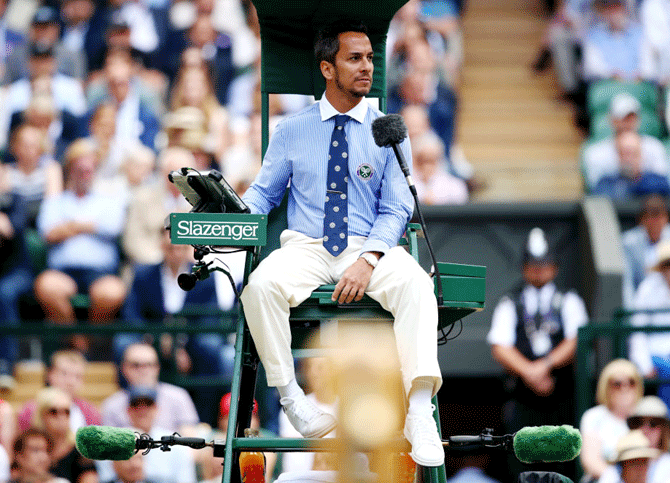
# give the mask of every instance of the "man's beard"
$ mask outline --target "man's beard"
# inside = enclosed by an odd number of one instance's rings
[[[342,91],[345,91],[352,95],[352,97],[358,98],[362,98],[370,92],[370,89],[365,89],[364,88],[365,92],[363,92],[351,89],[345,89],[343,85],[341,84],[338,71],[336,69],[334,80],[338,89]]]

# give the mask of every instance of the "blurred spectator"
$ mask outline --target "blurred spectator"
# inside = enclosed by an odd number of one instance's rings
[[[8,58],[12,54],[13,50],[23,44],[24,40],[22,33],[13,30],[7,26],[5,15],[6,10],[9,0],[0,0],[0,38],[4,38],[5,48],[0,49],[0,85],[6,85],[9,81],[7,67]]]
[[[114,478],[105,483],[149,483],[146,478],[144,468],[144,461],[145,457],[142,452],[138,452],[128,460],[117,460],[112,463]]]
[[[644,199],[639,213],[637,226],[622,233],[622,243],[624,251],[626,264],[623,280],[623,303],[626,308],[631,308],[634,294],[651,267],[657,263],[657,246],[660,241],[670,239],[670,225],[668,221],[668,212],[665,198],[659,195],[650,195]]]
[[[131,196],[135,189],[151,180],[154,170],[156,157],[154,151],[138,142],[125,146],[120,165],[115,166],[110,162],[101,165],[93,185],[93,191],[101,192],[111,196],[115,196],[125,207],[129,202]]]
[[[96,63],[96,68],[89,74],[87,89],[88,106],[95,106],[111,97],[110,90],[106,80],[105,65],[109,56],[118,51],[125,53],[129,57],[132,68],[132,77],[133,89],[139,97],[141,102],[156,116],[162,115],[165,110],[165,103],[169,82],[167,76],[158,70],[147,67],[148,60],[138,51],[132,48],[131,42],[130,25],[124,20],[120,20],[117,15],[112,15],[110,22],[106,30],[105,46],[101,54],[101,60]]]
[[[14,463],[13,476],[11,480],[5,480],[15,483],[33,483],[38,481],[44,483],[72,483],[64,478],[56,476],[50,472],[51,459],[53,450],[53,442],[50,436],[42,430],[31,428],[20,434],[14,443]]]
[[[10,459],[4,446],[0,445],[0,481],[6,482],[10,481],[10,465],[11,467]]]
[[[33,15],[27,42],[14,49],[8,59],[8,75],[10,83],[29,76],[27,61],[29,57],[30,44],[35,43],[53,47],[56,67],[59,72],[69,77],[84,80],[86,72],[86,59],[81,50],[74,50],[66,49],[60,41],[60,20],[58,10],[52,6],[42,4]]]
[[[393,113],[399,113],[403,106],[410,104],[425,105],[428,109],[430,124],[433,129],[440,137],[444,143],[447,157],[454,139],[456,109],[456,97],[452,89],[441,79],[435,55],[425,36],[419,38],[405,46],[405,59],[402,78],[399,85],[390,89],[388,103],[388,112]]]
[[[49,245],[47,257],[48,269],[39,275],[35,282],[35,295],[49,321],[68,324],[75,322],[75,313],[70,299],[77,293],[89,294],[90,300],[88,319],[94,322],[102,322],[110,320],[115,316],[124,300],[126,290],[122,280],[115,275],[119,269],[119,254],[117,239],[121,233],[125,219],[125,207],[114,198],[91,192],[98,162],[95,146],[88,140],[84,139],[72,143],[66,153],[64,166],[66,191],[57,196],[46,199],[42,205],[38,219],[38,228],[42,236]]]
[[[454,475],[449,478],[449,483],[500,483],[487,475],[485,471],[489,465],[490,459],[490,455],[483,451],[474,450],[463,456],[457,458],[460,463],[459,468]]]
[[[614,78],[629,81],[642,79],[647,80],[653,80],[657,77],[652,60],[652,53],[650,45],[644,35],[642,28],[634,19],[622,0],[596,0],[593,5],[602,20],[588,30],[583,46],[583,76],[585,81],[589,82],[597,80]]]
[[[617,454],[617,441],[628,432],[626,421],[633,411],[637,403],[642,397],[644,393],[643,380],[635,365],[626,359],[616,359],[607,364],[601,372],[597,383],[596,398],[598,405],[587,410],[583,415],[580,422],[580,430],[583,440],[580,459],[587,481],[597,480],[606,470],[610,461],[614,461]]]
[[[337,397],[334,379],[332,372],[332,364],[326,357],[313,357],[302,360],[302,373],[305,379],[308,400],[322,411],[335,416],[337,412]],[[284,453],[282,460],[282,472],[289,472],[297,471],[302,472],[321,468],[314,468],[318,463],[316,453],[304,452]],[[298,431],[294,429],[283,411],[279,417],[279,437],[298,438],[302,437]],[[327,437],[334,437],[334,433],[330,433]]]
[[[170,452],[152,451],[142,457],[143,471],[147,481],[158,483],[196,483],[195,465],[191,450],[184,446],[171,446]],[[157,391],[155,387],[147,386],[130,386],[128,390],[128,399],[127,416],[132,429],[149,435],[155,440],[160,440],[162,436],[169,436],[172,431],[159,425],[157,421],[159,411]],[[114,479],[113,467],[111,461],[97,461],[96,463],[101,481],[109,481]]]
[[[116,121],[113,142],[115,149],[122,149],[130,143],[139,140],[145,145],[153,149],[156,135],[159,130],[159,122],[149,103],[139,93],[136,83],[133,83],[134,71],[132,58],[127,50],[115,49],[107,54],[104,71],[104,78],[106,85],[106,101],[112,104],[116,109]],[[96,97],[92,97],[92,102],[96,102]],[[98,106],[94,104],[93,109]]]
[[[122,319],[135,326],[162,324],[172,325],[191,324],[211,327],[220,326],[219,319],[216,313],[218,308],[214,277],[209,277],[196,283],[193,289],[187,292],[178,285],[178,275],[191,272],[193,261],[193,248],[189,245],[171,244],[169,231],[162,228],[162,244],[163,260],[157,264],[136,266],[133,282],[122,310]],[[166,333],[161,338],[161,354],[163,361],[172,363],[179,373],[203,376],[232,376],[234,348],[227,343],[223,334],[206,333],[173,337]],[[216,408],[211,404],[211,400],[218,397],[218,389],[209,387],[197,387],[192,394],[201,420],[213,424],[216,418]],[[130,344],[141,340],[141,334],[122,334],[115,336],[115,350],[118,355]],[[202,315],[179,315],[184,310],[197,310],[202,311]]]
[[[632,317],[631,322],[633,326],[670,326],[670,261],[670,241],[661,241],[656,245],[657,255],[657,262],[651,269],[649,274],[643,279],[634,295],[632,309],[639,312]],[[659,376],[663,379],[668,379],[670,364],[668,349],[670,342],[670,333],[666,332],[643,333],[633,333],[630,338],[630,358],[638,367],[643,375],[649,378]],[[668,404],[670,403],[670,386],[666,384],[661,384],[658,389],[659,396]]]
[[[501,299],[494,310],[490,330],[487,337],[493,358],[511,375],[508,385],[510,389],[509,399],[503,407],[503,422],[506,432],[514,432],[526,426],[559,425],[574,420],[574,371],[572,366],[576,350],[578,329],[589,321],[583,301],[575,291],[563,291],[558,289],[554,282],[559,270],[556,254],[551,248],[543,230],[536,227],[530,231],[523,253],[522,275],[523,283]],[[515,459],[510,458],[509,465],[514,476],[521,470]],[[562,474],[566,468],[560,468]]]
[[[187,391],[179,387],[167,383],[159,382],[158,378],[160,370],[158,355],[152,346],[142,343],[129,345],[125,350],[120,366],[121,374],[129,386],[154,387],[157,393],[156,399],[157,411],[155,423],[158,427],[164,428],[167,433],[182,431],[198,424],[198,416],[194,405]],[[104,425],[119,427],[127,427],[131,425],[127,410],[129,406],[129,393],[127,389],[121,389],[102,402],[101,411]]]
[[[22,319],[19,311],[20,299],[32,291],[33,273],[28,261],[24,236],[28,221],[28,214],[25,204],[21,198],[15,194],[7,193],[0,195],[0,327],[18,325]],[[13,387],[14,383],[13,374],[13,367],[19,355],[18,343],[15,337],[6,336],[0,336],[0,387],[8,389]],[[7,448],[11,447],[11,442],[0,436],[0,443],[8,444]],[[7,426],[0,423],[0,432]],[[7,168],[0,165],[0,171]]]
[[[72,403],[70,407],[70,429],[73,434],[81,427],[91,425],[100,425],[102,421],[100,413],[94,404],[78,396],[84,384],[84,378],[87,365],[87,361],[80,352],[67,350],[53,352],[50,359],[50,364],[46,371],[45,380],[47,386],[59,388],[70,396]],[[18,416],[19,430],[23,431],[29,428],[33,419],[36,408],[36,400],[30,400],[25,403]]]
[[[607,471],[598,481],[598,483],[651,483],[657,480],[652,479],[651,469],[653,460],[658,457],[659,451],[649,446],[650,442],[640,430],[633,430],[621,437],[618,442],[616,447],[617,451],[616,456],[613,460],[615,466]]]
[[[43,200],[57,196],[63,191],[63,175],[61,166],[45,153],[43,146],[43,136],[38,128],[25,124],[16,129],[10,143],[10,149],[15,162],[8,165],[5,170],[6,182],[6,190],[19,196],[25,204],[28,216],[27,225],[34,227]]]
[[[607,161],[608,166],[607,173],[603,173],[596,183],[592,193],[608,196],[615,199],[622,199],[643,196],[654,193],[666,196],[670,194],[670,186],[668,182],[668,175],[667,162],[665,156],[655,156],[650,153],[644,153],[642,146],[642,138],[637,132],[623,132],[616,135],[614,140],[616,152],[616,157]],[[611,167],[616,167],[616,171],[612,172]],[[606,171],[602,165],[601,172]]]
[[[670,481],[670,455],[668,451],[670,443],[670,421],[668,418],[668,408],[664,402],[656,396],[645,396],[638,403],[634,411],[627,421],[628,425],[631,430],[641,430],[644,435],[649,441],[652,448],[657,448],[660,452],[659,457],[651,459],[647,481],[651,483],[661,483]]]
[[[38,91],[50,93],[58,111],[66,111],[72,115],[78,117],[83,116],[86,110],[86,103],[81,82],[77,79],[62,74],[57,71],[53,47],[41,44],[32,44],[30,48],[30,55],[28,59],[29,78],[24,78],[16,81],[8,86],[4,104],[0,108],[0,145],[5,146],[7,139],[12,115],[16,112],[23,112],[29,105],[34,93]]]
[[[186,68],[180,72],[172,92],[171,101],[171,110],[175,111],[183,106],[196,107],[204,114],[204,123],[201,127],[207,134],[205,142],[209,151],[216,156],[217,164],[221,160],[230,143],[228,127],[228,118],[226,110],[217,101],[208,72],[203,68]]]
[[[69,52],[84,54],[83,64],[85,74],[89,73],[89,65],[94,55],[95,50],[101,49],[104,41],[102,29],[98,29],[95,24],[98,19],[93,17],[96,12],[96,3],[92,0],[61,0],[60,15],[62,23],[61,47],[64,51]]]
[[[432,133],[426,133],[419,139],[413,152],[413,172],[419,200],[423,204],[432,205],[465,204],[468,200],[468,190],[465,181],[448,173],[446,169],[447,162],[444,157],[444,145],[439,137]]]
[[[408,134],[414,150],[419,147],[422,139],[430,139],[430,135],[435,134],[435,132],[430,125],[428,110],[425,105],[413,104],[408,104],[403,107],[400,112],[404,119],[408,129]],[[475,180],[474,170],[473,166],[466,160],[462,149],[459,144],[453,144],[450,150],[449,156],[444,159],[448,173],[462,179],[466,182],[469,191],[476,189],[481,181]]]
[[[664,0],[643,0],[640,4],[640,16],[643,29],[646,37],[651,46],[653,54],[653,60],[660,84],[667,87],[670,83],[670,4]]]
[[[591,0],[562,1],[548,24],[547,29],[543,37],[541,50],[537,58],[532,65],[534,72],[541,72],[548,68],[552,60],[558,81],[563,91],[570,99],[575,100],[578,93],[580,78],[579,65],[581,46],[586,32],[594,22],[595,18]]]
[[[387,77],[390,87],[399,84],[399,75],[408,68],[405,64],[408,47],[413,43],[427,40],[436,57],[440,79],[452,89],[457,90],[459,85],[463,55],[463,42],[460,21],[455,3],[451,1],[435,0],[410,0],[398,11],[392,20],[389,30],[387,44],[387,56],[390,66],[387,73]]]
[[[195,163],[193,155],[183,148],[168,148],[160,153],[157,162],[159,172],[157,182],[141,187],[135,192],[129,204],[125,227],[122,239],[123,249],[131,262],[142,264],[156,264],[161,262],[163,258],[162,245],[162,231],[166,217],[171,213],[189,211],[191,207],[178,189],[168,179],[168,174],[183,167],[193,167]]]
[[[148,6],[146,2],[139,0],[109,0],[109,5],[112,10],[111,14],[115,23],[125,22],[129,26],[130,34],[130,46],[142,54],[147,60],[145,65],[149,66],[149,60],[154,52],[158,51],[161,41],[160,34],[164,32],[164,27],[161,23],[168,19],[162,17],[160,9],[153,9]]]
[[[11,461],[13,453],[13,443],[17,434],[16,416],[12,405],[8,402],[0,399],[0,451],[5,450],[5,456],[9,456],[9,461]],[[1,476],[0,479],[4,481]]]
[[[235,144],[227,150],[221,163],[222,173],[227,181],[241,197],[256,176],[261,167],[262,153],[262,117],[260,112],[254,112],[249,119],[249,128],[248,133],[243,140]],[[271,135],[273,130],[273,120],[270,120],[270,130],[269,134]]]
[[[603,177],[616,175],[619,169],[617,162],[617,138],[623,134],[631,132],[638,133],[640,126],[640,113],[641,107],[639,101],[629,94],[621,93],[613,97],[610,106],[609,117],[613,130],[613,136],[597,142],[587,147],[584,152],[584,166],[586,181],[590,189],[594,189]],[[668,165],[667,154],[662,143],[652,135],[640,134],[641,154],[645,169],[661,175],[668,176]]]
[[[61,160],[66,147],[81,135],[81,120],[67,111],[61,111],[57,107],[50,92],[45,92],[36,89],[33,93],[29,104],[25,111],[18,111],[13,113],[10,122],[10,139],[13,135],[17,127],[26,124],[39,130],[41,134],[42,148],[45,153],[57,160]],[[35,82],[39,84],[49,82],[46,77]]]
[[[74,436],[70,427],[70,409],[72,402],[70,396],[62,390],[56,387],[48,387],[40,390],[36,396],[36,408],[33,418],[33,427],[45,431],[49,436],[53,443],[51,454],[51,466],[50,471],[55,475],[75,483],[98,483],[98,476],[92,461],[85,458],[75,449]]]
[[[197,50],[209,73],[213,87],[213,92],[220,104],[225,105],[228,101],[229,89],[235,74],[235,68],[233,62],[233,46],[230,38],[227,34],[217,32],[214,27],[211,16],[207,14],[201,13],[197,17],[192,25],[188,30],[186,35],[188,46]]]

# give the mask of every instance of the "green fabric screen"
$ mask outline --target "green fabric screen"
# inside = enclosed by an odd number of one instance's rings
[[[375,52],[374,63],[374,77],[370,97],[386,98],[385,53],[386,35],[390,21],[396,12],[408,0],[251,0],[257,9],[261,30],[261,42],[262,68],[261,91],[265,93],[290,93],[312,95],[319,99],[325,89],[325,84],[313,55],[313,42],[314,36],[321,26],[342,19],[349,18],[362,21],[369,28],[369,36]]]

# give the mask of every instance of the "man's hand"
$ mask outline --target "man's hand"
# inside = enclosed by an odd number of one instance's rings
[[[554,388],[554,380],[551,374],[551,368],[544,360],[540,359],[529,363],[527,367],[521,375],[522,378],[527,386],[535,393],[540,396],[547,396],[551,394]]]
[[[332,296],[333,301],[337,300],[340,303],[349,303],[354,300],[358,301],[362,299],[372,274],[373,267],[362,258],[358,258],[345,272],[336,286]]]

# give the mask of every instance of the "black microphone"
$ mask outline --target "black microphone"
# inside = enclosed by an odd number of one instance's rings
[[[160,440],[153,440],[149,435],[136,433],[132,429],[92,425],[79,428],[76,433],[75,444],[77,449],[84,457],[95,460],[128,460],[138,451],[143,450],[160,449],[164,451],[169,451],[169,446],[176,445],[187,446],[196,449],[201,449],[207,446],[213,446],[213,443],[206,442],[203,438],[183,437],[175,434],[168,436],[162,436]]]
[[[428,234],[425,222],[420,209],[417,192],[409,170],[409,167],[399,146],[399,144],[408,136],[408,130],[401,115],[397,114],[389,114],[378,118],[373,121],[371,127],[374,140],[377,145],[381,147],[392,147],[398,162],[407,182],[414,199],[420,223],[424,232],[427,245],[433,264],[434,274],[436,278],[438,307],[443,305],[443,293],[441,276]]]
[[[403,152],[399,148],[399,144],[408,136],[408,130],[401,115],[397,114],[391,114],[375,119],[372,123],[372,133],[376,144],[381,147],[390,147],[393,149],[401,169],[406,178],[411,190],[415,193],[415,187],[406,161]]]
[[[183,273],[178,276],[177,281],[179,287],[184,291],[188,291],[192,290],[195,286],[198,279],[197,275],[190,273]]]

